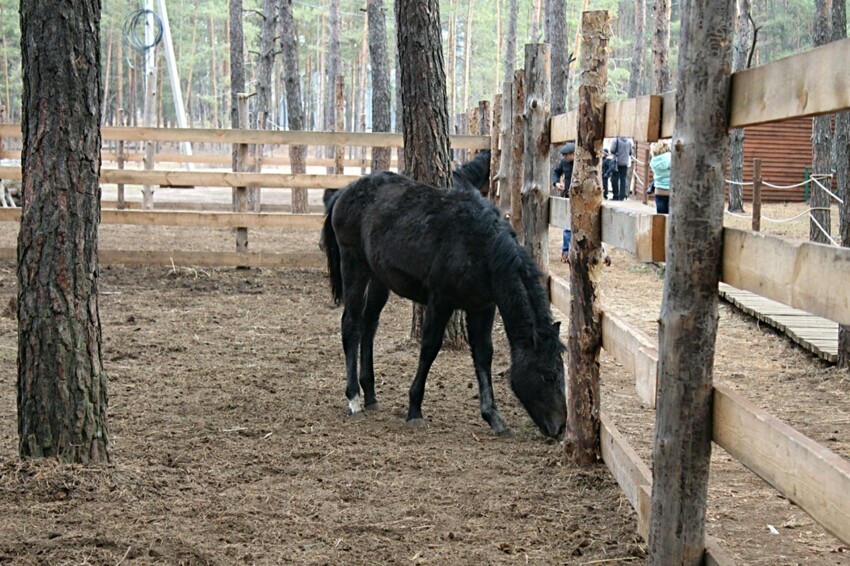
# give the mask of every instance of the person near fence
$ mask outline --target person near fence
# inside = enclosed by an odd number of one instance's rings
[[[611,146],[610,151],[615,158],[617,165],[617,170],[616,175],[612,176],[614,183],[614,201],[622,201],[626,199],[628,195],[627,181],[629,168],[634,154],[633,143],[628,137],[617,137]]]
[[[563,145],[559,150],[562,159],[553,168],[551,177],[552,185],[559,196],[569,198],[569,187],[571,182],[575,155],[575,144],[570,142]],[[571,237],[571,231],[564,228],[562,246],[561,261],[565,263],[568,257],[568,253]]]
[[[612,179],[616,180],[618,165],[615,157],[608,148],[603,148],[602,175],[603,199],[613,199],[615,195],[615,191],[612,183]]]
[[[654,197],[657,213],[662,214],[668,214],[671,191],[670,179],[671,169],[671,155],[670,142],[666,140],[661,140],[650,145],[650,167],[653,173]]]

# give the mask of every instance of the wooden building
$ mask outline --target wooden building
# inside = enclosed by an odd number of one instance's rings
[[[812,145],[811,140],[812,118],[808,117],[749,127],[745,129],[744,148],[744,164],[743,181],[752,182],[753,159],[760,158],[763,182],[781,186],[793,185],[805,181],[807,169],[810,169],[812,161]],[[800,186],[788,189],[778,189],[762,185],[762,202],[803,202],[807,195],[806,187]],[[637,165],[636,172],[640,178],[652,178],[648,163]],[[637,160],[644,161],[647,154],[649,144],[640,142],[637,149]],[[744,186],[744,201],[752,201],[752,186]],[[635,192],[642,197],[644,188],[636,181]]]

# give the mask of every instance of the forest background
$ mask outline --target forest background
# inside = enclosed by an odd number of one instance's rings
[[[189,127],[230,127],[230,60],[228,0],[166,0]],[[440,14],[450,116],[460,113],[502,90],[510,0],[440,0]],[[608,100],[626,98],[634,42],[645,44],[643,71],[639,81],[639,95],[652,93],[652,54],[649,47],[653,30],[653,0],[584,0],[567,2],[567,35],[570,39],[569,52],[575,52],[580,12],[589,9],[607,9],[613,15],[609,59]],[[105,0],[101,34],[104,89],[104,123],[117,124],[118,108],[124,108],[126,124],[141,126],[144,90],[143,56],[129,47],[124,37],[125,19],[145,4],[137,0]],[[329,38],[329,0],[293,0],[306,130],[322,130]],[[365,0],[339,0],[341,73],[346,80],[346,131],[371,130],[371,93]],[[814,0],[751,0],[750,12],[759,32],[752,65],[763,64],[811,47]],[[21,60],[18,0],[0,0],[0,54],[2,99],[7,123],[21,121]],[[263,0],[244,0],[243,11],[245,70],[248,92],[256,87]],[[519,1],[514,69],[522,66],[524,44],[543,41],[542,0]],[[161,89],[156,122],[161,126],[175,125],[176,118],[162,48],[156,48]],[[285,97],[282,86],[282,58],[277,56],[273,68],[271,122],[285,130]],[[385,3],[394,128],[397,92],[395,25],[392,2]],[[668,58],[673,78],[677,74],[679,1],[672,0],[670,12],[670,47]],[[635,37],[635,6],[645,2],[645,36]],[[571,82],[568,92],[568,108],[574,108],[576,90]]]

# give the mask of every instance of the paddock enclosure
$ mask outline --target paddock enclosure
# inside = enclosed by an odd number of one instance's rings
[[[0,554],[17,563],[231,563],[235,562],[370,563],[627,563],[645,559],[652,484],[650,470],[658,357],[656,335],[666,243],[666,218],[636,203],[601,207],[602,240],[612,248],[614,263],[598,279],[602,305],[602,465],[577,468],[563,464],[563,446],[542,440],[498,374],[493,385],[504,416],[518,434],[508,439],[493,438],[479,414],[469,353],[442,351],[433,368],[424,408],[430,426],[421,432],[403,428],[407,391],[419,349],[407,338],[410,306],[393,297],[376,338],[376,370],[384,411],[355,423],[345,420],[339,310],[332,308],[317,243],[321,214],[206,210],[193,198],[194,207],[163,211],[104,209],[100,238],[102,269],[100,308],[104,329],[104,362],[109,373],[114,466],[89,468],[17,461],[14,386],[16,341],[13,317],[0,320],[1,361],[9,380],[0,397],[5,416],[0,467]],[[706,561],[720,564],[850,564],[850,381],[847,374],[815,359],[782,336],[724,304],[715,361],[712,464],[707,515]],[[817,245],[726,227],[721,281],[844,324],[850,323],[848,249]],[[737,127],[847,109],[845,61],[850,54],[850,39],[733,75],[731,126]],[[104,166],[102,182],[198,188],[182,190],[198,196],[210,187],[264,187],[265,192],[342,187],[356,176],[170,170],[132,171]],[[249,144],[335,144],[401,146],[400,135],[104,128],[104,139]],[[674,93],[607,103],[604,136],[626,135],[645,142],[674,134]],[[498,148],[505,157],[508,116],[523,115],[527,108],[508,109],[508,84],[485,135],[454,136],[455,150]],[[559,255],[561,228],[570,226],[571,202],[553,197],[545,201],[544,247],[551,258]],[[546,264],[555,314],[564,320],[572,299],[564,264]],[[576,112],[551,118],[548,129],[552,144],[577,138]],[[0,210],[0,256],[13,257],[16,210]],[[0,272],[4,304],[15,295],[14,266],[6,264]],[[497,325],[494,375],[508,365],[505,338]],[[251,251],[232,252],[234,230],[247,232]],[[520,186],[498,177],[501,195]],[[15,125],[3,125],[2,137],[21,136]],[[0,178],[14,179],[20,169],[3,167]]]

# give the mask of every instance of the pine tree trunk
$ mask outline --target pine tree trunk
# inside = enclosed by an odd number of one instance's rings
[[[655,82],[654,87],[654,94],[660,94],[671,89],[670,73],[668,56],[669,48],[669,34],[671,11],[670,0],[654,0],[653,9],[654,32],[652,43]]]
[[[463,95],[461,103],[461,111],[466,108],[470,103],[469,96],[470,78],[470,71],[472,51],[472,34],[473,10],[474,0],[468,0],[466,24],[464,39],[464,72]]]
[[[635,14],[632,53],[628,90],[628,98],[637,98],[641,93],[641,88],[644,70],[645,35],[646,5],[646,0],[634,0]]]
[[[283,81],[285,86],[288,129],[292,131],[300,131],[304,129],[304,115],[301,102],[300,75],[298,65],[298,44],[293,14],[293,0],[281,0],[280,13],[282,54],[284,66],[283,75]],[[289,152],[292,174],[302,174],[306,172],[306,146],[290,145]],[[297,213],[307,213],[309,208],[307,189],[292,189],[292,212]]]
[[[417,150],[405,152],[405,173],[413,179],[439,187],[451,187],[451,178],[449,148],[449,122],[446,92],[446,82],[440,31],[439,5],[437,0],[396,0],[398,53],[401,73],[402,115],[404,146]],[[444,342],[447,347],[462,348],[466,342],[465,324],[456,312],[446,329]],[[416,308],[422,308],[414,304],[413,325],[410,333],[417,339],[421,338],[421,314],[416,314]],[[422,113],[421,108],[430,108],[429,113]]]
[[[845,202],[840,207],[839,229],[840,235],[840,244],[845,247],[850,247],[850,111],[846,111],[837,114],[835,118],[833,154],[833,165],[836,177],[838,196]],[[833,0],[832,11],[832,40],[837,41],[846,38],[846,0]],[[839,366],[846,368],[850,367],[850,326],[840,325],[839,330],[838,350]]]
[[[582,13],[581,32],[578,140],[573,177],[576,181],[569,185],[571,208],[572,242],[569,250],[571,299],[570,304],[570,328],[567,348],[569,360],[567,393],[568,415],[565,452],[567,460],[582,467],[596,462],[601,455],[600,438],[599,358],[602,345],[602,331],[598,284],[601,274],[601,213],[602,191],[600,170],[604,135],[604,111],[607,83],[607,52],[609,36],[609,18],[606,10]]]
[[[732,129],[731,136],[731,152],[730,173],[729,200],[728,211],[733,212],[743,212],[743,188],[739,183],[743,183],[744,147],[744,141],[745,133],[743,128]],[[746,68],[749,45],[749,0],[737,0],[737,29],[732,68],[734,72]]]
[[[504,76],[506,81],[512,80],[515,69],[516,61],[517,22],[518,16],[518,0],[509,0],[508,29],[505,41]],[[510,94],[506,92],[505,95],[508,96]]]
[[[551,54],[551,115],[555,116],[566,112],[567,106],[566,102],[569,71],[568,50],[564,47],[568,44],[566,24],[566,0],[548,0],[546,4],[545,23],[545,40],[552,47]],[[554,167],[560,158],[557,146],[552,146],[549,152],[549,164]]]
[[[98,307],[98,271],[97,238],[100,213],[100,118],[102,86],[100,80],[100,31],[101,5],[99,1],[63,0],[50,9],[37,2],[20,3],[23,81],[22,221],[18,239],[18,416],[19,450],[22,458],[57,457],[70,462],[99,463],[110,460],[107,426],[107,377],[102,365],[100,321]]]
[[[718,320],[718,285],[722,255],[724,191],[724,167],[729,157],[728,114],[730,92],[733,0],[694,0],[682,4],[672,170],[671,182],[675,192],[668,221],[667,262],[659,331],[659,363],[656,420],[652,465],[653,477],[648,563],[661,566],[703,564],[706,504],[711,450],[711,412],[713,371]]]
[[[256,111],[256,129],[261,130],[268,129],[270,118],[272,102],[272,74],[275,57],[275,43],[277,28],[277,0],[264,0],[263,7],[263,17],[261,29],[259,61],[257,66],[258,70]],[[257,187],[248,189],[248,209],[258,213],[261,209],[261,188]],[[254,149],[254,166],[249,169],[261,173],[264,150],[263,144],[255,144]]]
[[[211,76],[212,128],[219,128],[220,123],[219,118],[218,88],[218,79],[216,49],[216,33],[213,16],[209,16],[209,24],[211,53],[210,72]],[[234,4],[238,4],[239,37],[241,37],[241,0],[231,0],[230,8],[232,21],[234,14]],[[231,89],[232,97],[235,97],[237,93],[244,92],[244,82],[241,90],[236,90],[232,81],[233,77],[233,72],[231,69]],[[230,35],[231,39],[230,42],[231,58],[233,58],[234,40],[233,42],[234,32],[231,28]],[[232,106],[231,111],[233,112],[236,107],[236,102],[232,100]],[[241,49],[241,43],[237,43],[237,49]]]
[[[342,131],[344,126],[336,123],[336,81],[340,71],[340,33],[339,0],[330,0],[328,16],[328,47],[327,52],[325,114],[324,130],[329,131]],[[326,156],[333,158],[336,150],[334,146],[326,146]],[[329,168],[328,173],[333,174],[333,169]]]
[[[386,18],[383,0],[367,0],[367,9],[370,57],[372,77],[372,132],[389,132],[391,128],[390,93],[387,48]],[[391,162],[391,147],[372,147],[371,172],[389,170]]]
[[[829,114],[813,117],[812,128],[812,177],[818,179],[824,186],[829,187],[831,182],[830,177],[822,177],[831,174],[831,158],[832,118]],[[817,210],[812,210],[810,220],[810,241],[820,243],[830,243],[829,236],[831,221],[829,208],[831,201],[831,197],[813,181],[810,185],[810,207]],[[815,17],[813,27],[813,39],[815,47],[828,44],[832,40],[830,0],[815,0]]]
[[[240,124],[238,94],[245,92],[244,66],[244,44],[242,20],[242,0],[229,0],[229,31],[230,75],[231,88],[230,93],[230,120],[231,128],[237,129],[247,126]],[[237,145],[234,144],[232,150],[232,170],[237,171]],[[236,207],[236,189],[232,190],[232,203]]]

